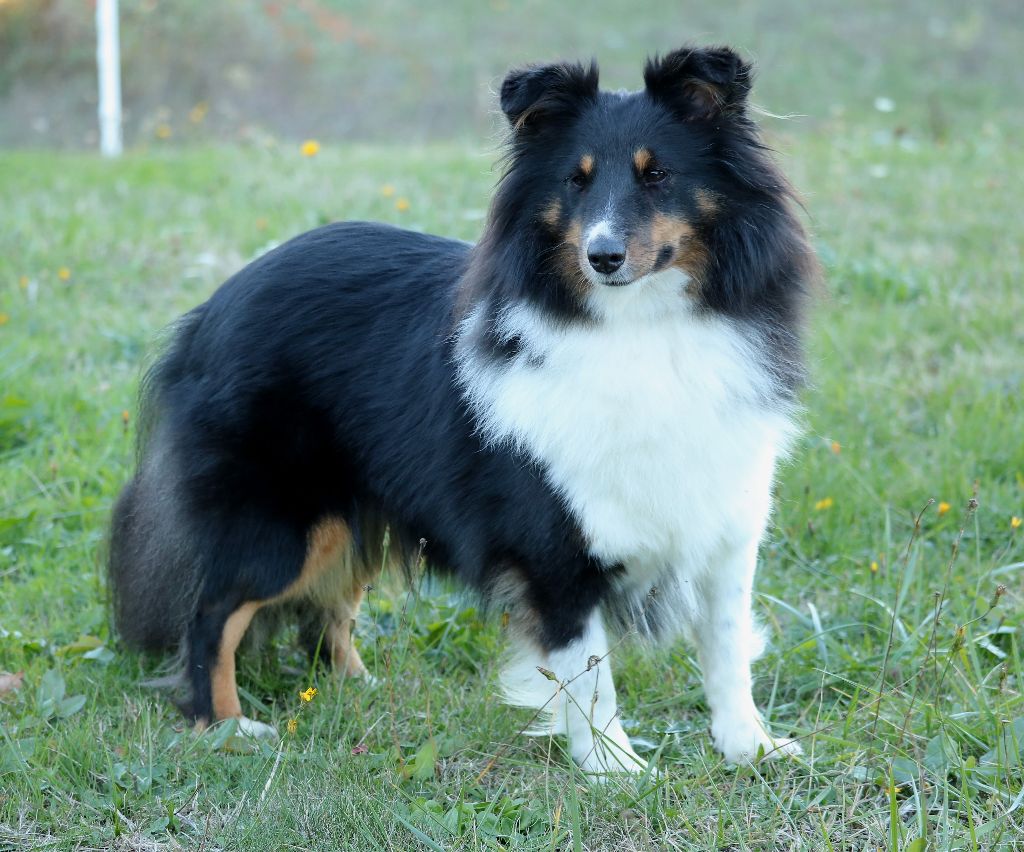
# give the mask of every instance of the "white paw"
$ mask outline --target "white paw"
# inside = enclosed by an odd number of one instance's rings
[[[607,780],[610,776],[626,774],[637,775],[643,774],[648,769],[648,762],[636,754],[621,728],[616,732],[609,731],[608,735],[597,732],[583,744],[573,739],[570,744],[573,758],[590,780],[599,783]]]
[[[715,747],[723,756],[728,763],[741,764],[752,763],[757,757],[759,750],[763,750],[764,756],[772,759],[803,754],[801,746],[793,739],[771,736],[762,722],[758,719],[731,720],[727,722],[712,722],[712,736]]]
[[[241,736],[249,737],[257,739],[266,739],[271,741],[275,741],[279,739],[279,735],[276,729],[272,726],[243,716],[237,718],[237,734]]]
[[[624,774],[640,775],[646,771],[648,764],[632,750],[610,749],[595,747],[585,758],[578,762],[581,770],[593,780],[600,781],[611,775]]]

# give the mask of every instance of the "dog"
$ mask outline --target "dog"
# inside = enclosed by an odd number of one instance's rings
[[[383,535],[469,585],[507,625],[511,649],[500,683],[509,703],[543,710],[544,730],[567,736],[570,755],[589,774],[645,770],[620,722],[609,654],[616,634],[691,638],[702,669],[714,746],[732,763],[799,751],[796,741],[771,736],[752,698],[751,665],[763,644],[750,607],[758,549],[769,519],[776,465],[793,443],[804,374],[801,335],[817,265],[789,186],[761,140],[748,103],[753,68],[728,47],[685,48],[647,61],[641,91],[601,91],[596,64],[562,63],[512,70],[502,83],[499,104],[510,125],[506,159],[481,238],[475,245],[373,223],[339,222],[302,234],[253,261],[179,321],[141,386],[138,468],[114,506],[110,539],[109,574],[116,628],[131,646],[181,651],[184,712],[200,726],[235,716],[244,733],[274,735],[273,727],[243,716],[236,687],[235,650],[255,615],[283,608],[298,612],[306,644],[345,676],[367,673],[351,635],[361,598],[378,573]]]

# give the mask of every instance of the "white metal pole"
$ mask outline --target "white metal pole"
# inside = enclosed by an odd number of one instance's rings
[[[118,10],[118,0],[96,0],[97,58],[99,89],[98,115],[100,128],[100,146],[103,156],[116,157],[122,153],[122,118]]]

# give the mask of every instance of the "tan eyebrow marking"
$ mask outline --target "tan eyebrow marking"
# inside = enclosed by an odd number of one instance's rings
[[[642,174],[647,168],[653,160],[653,156],[649,149],[642,147],[636,150],[633,155],[633,162],[638,172]]]
[[[582,156],[579,164],[579,168],[583,175],[589,176],[593,170],[594,166],[594,157],[590,154],[586,154]]]

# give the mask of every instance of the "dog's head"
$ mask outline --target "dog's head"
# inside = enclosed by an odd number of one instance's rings
[[[597,65],[561,64],[529,67],[509,73],[501,88],[500,102],[511,128],[509,164],[491,212],[491,238],[512,239],[513,233],[530,232],[530,249],[543,278],[554,275],[581,305],[599,288],[634,286],[653,273],[674,269],[682,271],[711,302],[724,294],[743,299],[745,270],[725,270],[737,252],[747,252],[746,262],[772,263],[773,245],[750,243],[750,228],[763,228],[766,215],[775,214],[802,240],[802,232],[787,210],[788,187],[760,144],[746,105],[752,78],[751,66],[728,48],[682,49],[647,62],[642,91],[610,92],[599,90]]]

